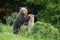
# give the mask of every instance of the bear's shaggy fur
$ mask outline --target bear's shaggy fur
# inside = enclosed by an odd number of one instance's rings
[[[29,20],[29,16],[27,15],[28,11],[27,8],[23,7],[21,7],[21,10],[20,8],[19,13],[13,24],[13,33],[16,34],[19,32],[21,25],[23,25],[23,23]]]

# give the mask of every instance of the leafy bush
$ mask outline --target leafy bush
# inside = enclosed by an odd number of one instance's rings
[[[3,26],[2,25],[4,24],[0,23],[0,32],[3,32]]]
[[[54,25],[54,27],[58,28],[60,31],[60,10],[59,12],[60,8],[58,5],[50,3],[49,2],[47,6],[46,6],[45,10],[42,10],[37,13],[38,19],[36,19],[43,22],[52,23],[50,24]]]
[[[29,31],[27,36],[29,36],[30,38],[30,36],[37,40],[41,40],[39,39],[46,40],[58,40],[59,38],[59,33],[58,29],[54,28],[55,27],[47,23],[41,22],[37,21],[39,22],[36,22],[35,24],[30,31]]]
[[[2,40],[6,40],[4,39],[9,40],[7,39],[11,40],[15,39],[20,40],[59,40],[60,36],[59,35],[58,29],[57,29],[53,26],[48,23],[40,22],[39,21],[35,23],[33,27],[32,27],[30,31],[28,31],[26,30],[27,26],[23,25],[20,30],[20,33],[16,35],[14,34],[13,33],[12,26],[8,25],[6,25],[0,24],[1,29],[0,30],[4,33],[0,33],[0,39]],[[4,35],[5,35],[5,36],[4,37]]]
[[[47,0],[26,0],[27,2],[32,3],[39,5],[40,5],[43,4],[41,5],[46,4]]]
[[[60,5],[59,5],[60,4],[60,0],[26,0],[27,3],[30,3],[28,4],[30,8],[30,5],[32,5],[31,8],[34,8],[36,11],[33,11],[36,12],[37,11],[38,13],[36,13],[36,16],[39,16],[37,18],[38,21],[47,22],[47,23],[50,23],[53,25],[57,28],[58,27],[59,30],[60,30]],[[58,16],[55,15],[58,15]],[[29,5],[29,4],[31,4]],[[58,17],[59,16],[59,17]]]
[[[8,24],[13,24],[14,19],[16,19],[18,12],[13,12],[15,13],[11,13],[13,14],[7,18]]]

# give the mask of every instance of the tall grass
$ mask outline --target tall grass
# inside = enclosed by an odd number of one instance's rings
[[[0,25],[1,28],[0,29],[1,30],[0,35],[0,40],[56,40],[60,40],[59,38],[60,38],[59,34],[60,36],[58,29],[57,29],[53,26],[47,23],[41,22],[36,22],[34,26],[32,27],[30,31],[27,31],[27,27],[26,26],[22,26],[19,33],[17,34],[13,34],[13,26],[1,24]]]

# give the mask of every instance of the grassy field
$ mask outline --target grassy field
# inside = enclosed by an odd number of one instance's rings
[[[13,34],[12,27],[12,26],[3,25],[2,28],[3,26],[2,31],[0,34],[0,40],[32,40],[29,38],[27,38],[19,34]]]
[[[49,26],[49,24],[43,24],[43,23],[41,23],[39,24],[38,22],[35,26],[35,27],[33,27],[33,29],[28,33],[28,31],[25,30],[26,27],[25,28],[23,27],[21,28],[21,32],[19,32],[19,34],[13,34],[13,27],[8,25],[0,24],[0,40],[59,40],[60,39],[59,33],[57,29],[54,28],[53,26],[52,27],[50,27],[51,25]],[[45,25],[47,25],[47,29],[45,29],[46,27]],[[41,28],[40,26],[42,26]],[[33,30],[35,30],[33,31]],[[39,31],[39,30],[41,30]],[[49,32],[47,33],[47,32]],[[45,27],[44,27],[45,26]],[[37,30],[37,31],[36,31]],[[40,32],[41,31],[41,32]],[[29,34],[29,35],[28,35]],[[28,36],[27,35],[28,35]]]
[[[19,34],[21,33],[17,34],[13,34],[13,26],[5,25],[1,24],[0,27],[1,31],[0,29],[0,40],[34,40],[32,38],[28,37],[28,38],[22,35],[25,33],[23,33]]]

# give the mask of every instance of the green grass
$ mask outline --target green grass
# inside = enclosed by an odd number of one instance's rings
[[[13,26],[10,26],[10,25],[4,25],[4,24],[0,24],[0,40],[59,40],[60,38],[58,30],[55,28],[52,25],[41,22],[37,22],[35,25],[29,32],[26,30],[26,26],[23,26],[23,27],[22,26],[20,32],[18,34],[13,34]],[[48,33],[47,32],[48,32]],[[47,34],[46,33],[47,33]],[[49,36],[50,35],[50,36]],[[58,37],[59,36],[59,37]]]
[[[25,37],[20,34],[13,34],[12,26],[3,25],[0,27],[4,27],[1,29],[4,31],[0,32],[0,40],[33,40],[29,38],[27,38]]]

